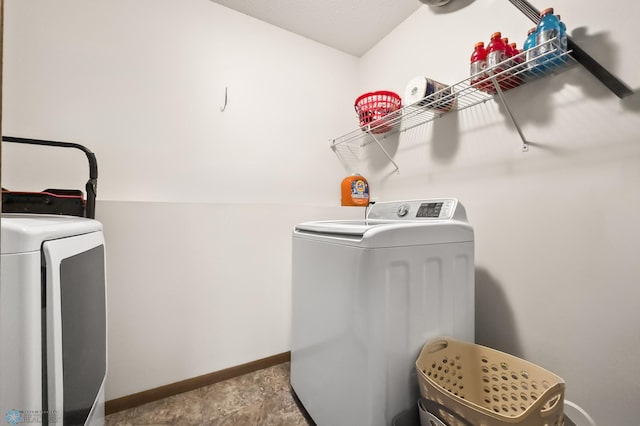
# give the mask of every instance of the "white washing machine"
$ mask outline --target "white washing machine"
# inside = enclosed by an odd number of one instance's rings
[[[0,417],[9,424],[104,425],[104,391],[107,369],[106,289],[104,241],[101,224],[94,220],[77,217],[21,214],[3,214],[1,218],[0,343]]]
[[[415,362],[424,343],[431,338],[444,335],[474,342],[474,232],[467,220],[464,207],[455,199],[431,199],[376,203],[371,207],[365,220],[325,221],[301,223],[293,230],[293,265],[291,387],[300,402],[317,425],[324,426],[389,426],[396,414],[415,407],[419,396]]]

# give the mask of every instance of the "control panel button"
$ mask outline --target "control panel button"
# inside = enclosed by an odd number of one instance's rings
[[[405,204],[401,205],[400,205],[397,210],[397,214],[399,217],[403,217],[407,215],[409,211],[409,205]]]

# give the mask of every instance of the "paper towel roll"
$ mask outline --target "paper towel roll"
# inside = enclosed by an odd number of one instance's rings
[[[425,97],[427,86],[427,81],[426,77],[422,76],[417,76],[410,80],[405,90],[404,101],[405,105],[411,105],[419,101]]]
[[[405,105],[411,105],[424,107],[437,110],[443,112],[451,111],[456,106],[456,97],[451,86],[447,85],[425,77],[419,76],[412,79],[408,84],[405,91]]]

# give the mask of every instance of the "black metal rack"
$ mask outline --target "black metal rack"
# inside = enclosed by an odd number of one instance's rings
[[[79,149],[85,153],[89,163],[89,178],[85,186],[87,201],[79,208],[70,204],[77,204],[77,197],[70,196],[74,191],[66,190],[48,190],[43,193],[27,193],[3,191],[3,211],[5,211],[5,200],[11,200],[15,209],[11,212],[47,213],[70,214],[91,218],[95,218],[95,204],[97,192],[97,183],[98,173],[97,160],[95,154],[83,145],[73,143],[8,136],[3,136],[1,141],[5,142]]]

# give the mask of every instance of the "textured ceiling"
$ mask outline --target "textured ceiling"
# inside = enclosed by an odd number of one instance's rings
[[[420,0],[211,0],[219,4],[292,32],[353,55],[361,56],[421,6]]]

